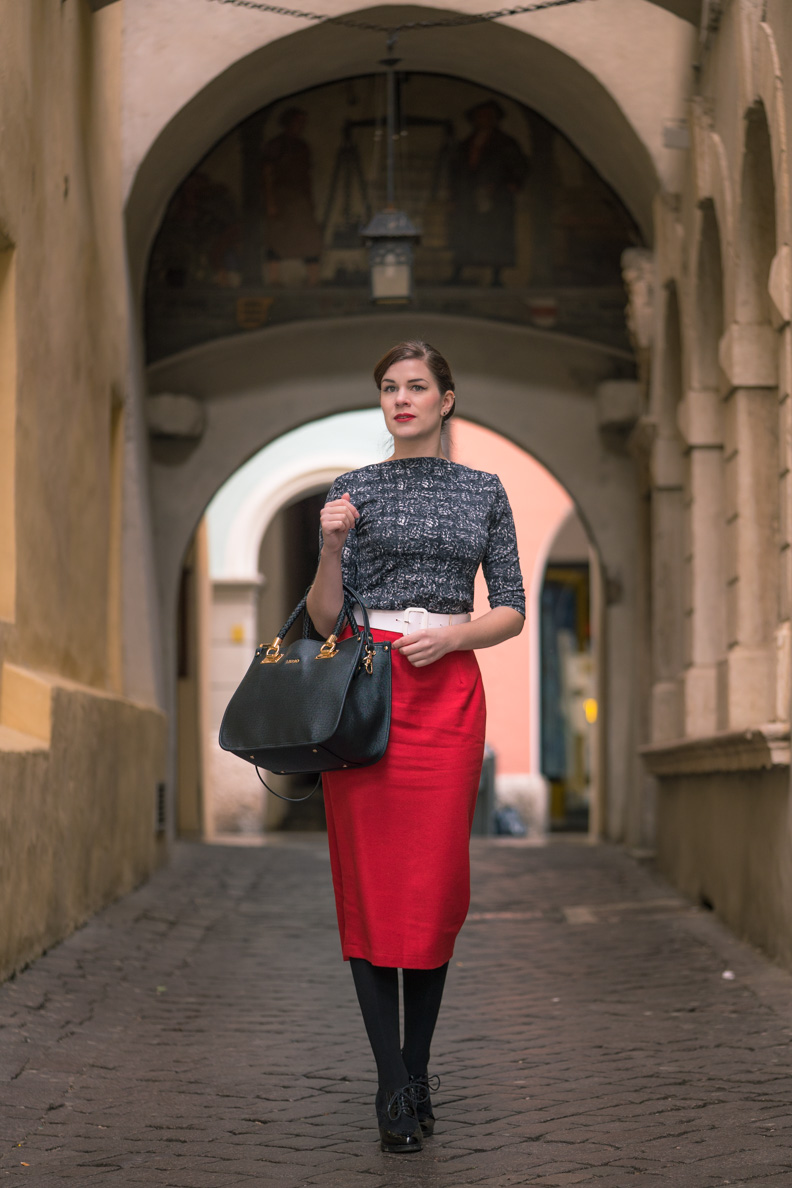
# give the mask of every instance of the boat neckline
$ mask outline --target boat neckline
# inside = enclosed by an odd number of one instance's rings
[[[427,456],[418,456],[402,458],[395,458],[385,459],[371,465],[387,465],[395,463],[424,462],[440,462],[452,465],[460,465],[447,458],[438,456],[425,455]]]

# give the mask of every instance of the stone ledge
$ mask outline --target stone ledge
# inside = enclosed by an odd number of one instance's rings
[[[756,770],[790,766],[790,728],[788,723],[771,723],[759,727],[736,731],[727,731],[697,738],[672,740],[640,747],[639,751],[650,773],[661,776]]]
[[[36,738],[48,748],[50,744],[52,717],[51,709],[52,699],[52,681],[39,673],[7,662],[3,665],[0,675],[2,682],[0,686],[0,724],[16,732]]]
[[[0,724],[0,756],[4,753],[47,754],[49,750],[48,744],[39,738]]]
[[[108,702],[123,703],[145,712],[161,713],[158,707],[135,701],[118,692],[84,684],[52,672],[31,669],[5,662],[0,669],[0,750],[50,750],[53,716],[56,711],[56,699],[63,695],[70,696],[79,695]]]

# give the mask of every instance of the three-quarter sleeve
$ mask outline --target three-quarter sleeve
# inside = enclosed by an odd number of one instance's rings
[[[357,589],[358,575],[358,545],[356,529],[354,525],[348,534],[342,549],[341,560],[342,578],[345,584]],[[338,499],[349,489],[349,475],[342,475],[334,481],[327,495],[325,503]],[[319,532],[319,553],[322,553],[323,537],[320,525]]]
[[[487,584],[490,607],[509,606],[525,616],[525,595],[519,559],[514,521],[508,498],[501,482],[497,479],[497,487],[490,515],[488,540],[482,567]]]

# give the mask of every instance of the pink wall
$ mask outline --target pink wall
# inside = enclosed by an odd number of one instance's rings
[[[531,706],[532,665],[538,665],[538,613],[539,583],[547,551],[559,527],[573,507],[572,501],[562,486],[531,456],[498,434],[456,417],[452,425],[452,459],[465,465],[498,474],[508,495],[513,511],[527,601],[526,625],[521,635],[494,648],[480,650],[477,654],[484,681],[488,710],[487,739],[496,751],[498,774],[523,773],[538,769],[538,756],[531,756],[532,712],[538,716],[538,706]],[[480,614],[489,609],[485,582],[479,573],[476,589],[475,613]]]

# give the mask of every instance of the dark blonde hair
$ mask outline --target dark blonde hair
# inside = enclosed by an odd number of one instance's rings
[[[448,362],[437,349],[430,344],[420,340],[410,340],[396,344],[376,364],[373,374],[377,389],[381,389],[383,379],[390,367],[399,362],[410,359],[417,359],[425,362],[441,394],[450,391],[455,392],[455,383]],[[455,412],[455,398],[451,408],[443,417],[444,422],[448,421]]]

